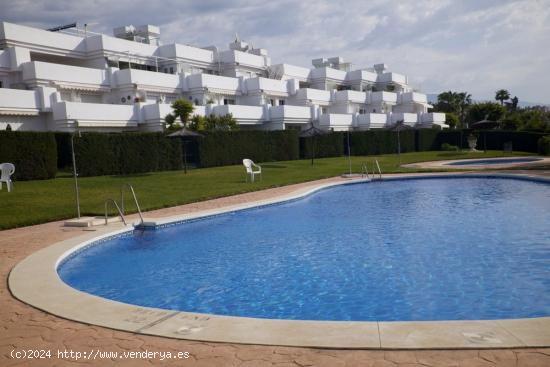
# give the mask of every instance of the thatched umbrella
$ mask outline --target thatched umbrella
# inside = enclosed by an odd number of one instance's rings
[[[312,139],[311,160],[311,165],[313,165],[314,161],[315,153],[315,149],[317,136],[324,135],[328,133],[327,131],[315,127],[312,122],[310,127],[307,129],[300,132],[299,137],[306,138],[310,138]]]
[[[188,142],[185,138],[190,137],[202,137],[203,135],[196,132],[188,129],[184,127],[184,128],[181,129],[175,132],[168,135],[168,137],[178,137],[182,138],[183,149],[184,163],[184,172],[186,175],[187,171],[187,151],[186,146]]]
[[[479,129],[481,130],[492,129],[496,128],[500,126],[500,122],[494,121],[488,119],[488,115],[486,115],[484,119],[476,122],[470,125],[471,129]],[[486,133],[483,133],[484,146],[484,150],[486,153]]]

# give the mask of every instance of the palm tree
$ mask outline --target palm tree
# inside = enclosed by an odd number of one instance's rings
[[[504,101],[510,99],[510,94],[507,90],[503,89],[496,91],[495,100],[500,101],[502,106],[504,103]]]
[[[461,93],[456,93],[456,99],[458,107],[458,114],[460,118],[460,122],[462,127],[464,127],[466,110],[472,103],[471,94],[470,94],[466,92],[459,92]]]

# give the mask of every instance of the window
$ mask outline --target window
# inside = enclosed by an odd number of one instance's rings
[[[225,98],[224,101],[224,105],[233,105],[235,104],[235,100],[233,99],[229,99]]]
[[[3,88],[3,83],[0,79],[0,88]]]
[[[284,99],[280,99],[279,101],[279,105],[285,105],[285,100]]]
[[[366,111],[364,110],[366,109],[360,108],[359,110],[359,114],[365,114]]]
[[[326,114],[327,112],[327,107],[321,107],[321,114]]]
[[[275,103],[274,99],[270,99],[270,102],[269,102],[272,107],[273,105],[274,107]]]
[[[174,74],[174,68],[172,67],[170,67],[170,74]]]

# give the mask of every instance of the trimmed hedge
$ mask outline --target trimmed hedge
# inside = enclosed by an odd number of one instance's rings
[[[351,155],[373,155],[397,153],[398,148],[397,139],[397,132],[386,130],[370,130],[368,131],[354,132],[350,134]],[[401,151],[401,153],[416,151],[415,138],[415,130],[404,130],[399,132],[399,136]],[[344,135],[344,152],[347,152],[347,139]]]
[[[2,131],[0,134],[0,163],[7,162],[15,164],[15,172],[11,179],[18,180],[37,180],[54,178],[57,172],[57,155],[56,142],[54,134],[49,132],[18,132]]]
[[[545,135],[547,136],[542,136],[538,141],[538,153],[542,155],[550,155],[550,135]]]
[[[165,170],[173,170],[182,169],[181,140],[166,138],[162,133],[121,133],[113,134],[91,133],[85,133],[80,137],[75,137],[75,151],[77,167],[80,176],[95,176],[108,175],[131,174]]]
[[[202,167],[222,166],[236,164],[240,164],[243,158],[248,158],[258,162],[293,160],[299,159],[299,147],[298,132],[294,130],[284,130],[280,131],[240,131],[218,132],[206,132],[202,138],[197,139],[198,149],[198,164]]]
[[[336,157],[344,155],[344,142],[345,134],[338,132],[334,132],[329,134],[319,135],[314,137],[300,138],[300,158],[308,159],[312,157],[312,152],[314,146],[315,148],[315,157],[317,158]]]

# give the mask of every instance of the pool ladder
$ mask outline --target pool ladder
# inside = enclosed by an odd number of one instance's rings
[[[120,190],[121,196],[121,203],[120,207],[115,200],[111,198],[105,201],[105,225],[109,224],[108,223],[108,213],[109,203],[112,203],[116,209],[121,219],[125,225],[127,225],[126,218],[125,220],[124,193],[125,189],[129,189],[131,193],[139,215],[140,219],[140,224],[143,224],[144,220],[142,214],[135,192],[133,186],[127,183],[122,185]]]
[[[368,162],[364,162],[362,165],[361,172],[362,177],[366,177],[369,180],[375,180],[376,170],[378,171],[378,179],[381,180],[382,178],[382,174],[378,160],[375,160],[373,164],[372,175],[369,174],[368,167]]]

